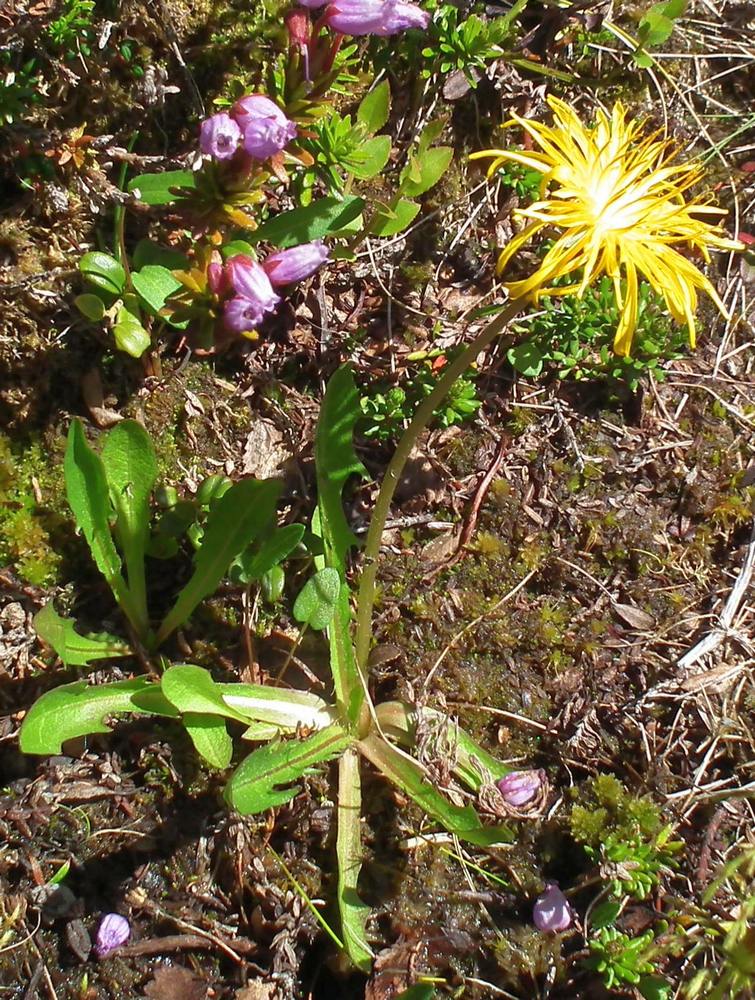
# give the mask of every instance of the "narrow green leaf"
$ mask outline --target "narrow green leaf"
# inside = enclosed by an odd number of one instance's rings
[[[295,730],[300,727],[308,729],[324,729],[335,722],[335,710],[319,696],[303,691],[276,688],[269,685],[235,684],[215,684],[216,690],[220,692],[223,702],[242,716],[245,721],[251,720],[272,724],[280,728]]]
[[[126,712],[133,712],[164,715],[174,715],[169,705],[163,711],[159,698],[139,704],[138,697],[150,694],[160,694],[156,683],[145,678],[135,679],[91,686],[85,680],[63,685],[44,694],[33,704],[22,724],[19,741],[22,752],[47,755],[61,753],[63,741],[94,733],[106,733],[110,731],[105,721],[110,715]]]
[[[358,107],[356,116],[357,120],[364,128],[368,135],[373,135],[377,132],[388,122],[391,96],[389,82],[385,79],[365,96]]]
[[[158,265],[145,265],[141,270],[132,274],[132,284],[139,297],[141,304],[156,316],[164,306],[167,300],[175,291],[183,286],[173,275],[170,270]]]
[[[234,709],[223,699],[223,688],[215,683],[207,670],[198,666],[188,664],[172,666],[163,673],[160,683],[161,691],[169,703],[182,713],[223,716],[243,722],[247,722],[247,717]]]
[[[309,768],[332,759],[340,754],[351,742],[350,738],[341,727],[334,725],[301,740],[295,738],[263,746],[252,753],[239,765],[226,787],[224,795],[229,804],[243,814],[258,813],[280,805],[292,799],[301,789],[290,784],[302,777]]]
[[[111,588],[117,601],[137,629],[142,626],[121,573],[121,561],[116,550],[110,531],[110,518],[113,512],[104,468],[101,458],[87,445],[81,421],[75,418],[70,425],[64,463],[64,473],[68,500],[78,526],[84,534],[96,564]]]
[[[192,190],[196,188],[196,174],[189,170],[177,170],[158,173],[144,174],[132,178],[127,187],[128,192],[136,194],[140,201],[149,205],[156,205],[169,204],[183,197],[176,192],[180,188]]]
[[[353,475],[366,477],[366,470],[356,454],[353,444],[354,427],[362,415],[360,400],[351,369],[342,365],[331,377],[322,402],[315,435],[315,458],[318,493],[318,504],[326,555],[326,564],[344,572],[347,550],[358,542],[348,525],[342,507],[341,494],[348,479]]]
[[[355,196],[348,196],[342,199],[328,197],[319,199],[308,206],[279,214],[259,226],[250,237],[254,242],[267,241],[280,248],[287,248],[326,237],[345,228],[361,214],[365,203],[363,199]]]
[[[359,398],[350,367],[344,366],[336,371],[329,381],[321,407],[315,438],[315,459],[318,494],[317,522],[323,538],[325,565],[338,571],[341,583],[337,600],[335,619],[328,632],[330,647],[331,670],[339,704],[353,723],[357,723],[364,699],[364,684],[356,664],[350,632],[351,611],[345,573],[347,551],[357,541],[347,522],[343,511],[341,495],[347,480],[353,475],[365,476],[366,472],[353,447],[354,428],[362,413]]]
[[[417,197],[432,188],[440,179],[448,168],[453,158],[453,147],[440,146],[425,150],[420,157],[417,157],[411,168],[405,170],[402,175],[399,191],[404,196],[411,198]]]
[[[244,480],[233,485],[210,509],[201,545],[195,559],[195,569],[192,577],[180,593],[174,606],[161,625],[156,640],[158,645],[189,617],[199,602],[215,590],[232,562],[273,520],[276,503],[281,491],[281,482],[274,480]]]
[[[197,752],[213,767],[220,770],[226,769],[231,763],[233,748],[233,743],[227,731],[225,720],[215,715],[209,715],[188,712],[183,714],[182,719],[183,724]]]
[[[365,757],[430,816],[450,832],[471,843],[481,846],[512,842],[513,832],[505,826],[485,826],[472,806],[459,807],[453,804],[432,786],[425,770],[414,760],[401,753],[376,734],[371,734],[359,742],[358,747]]]
[[[380,237],[389,237],[405,230],[414,220],[421,208],[420,204],[404,198],[400,198],[390,206],[386,206],[378,211],[370,222],[369,230],[371,234]]]
[[[322,630],[329,626],[333,619],[341,587],[341,578],[338,569],[327,567],[320,570],[306,582],[296,599],[293,610],[294,617],[299,622],[317,630]]]
[[[375,955],[367,943],[365,930],[370,908],[358,896],[358,879],[362,864],[361,820],[362,810],[360,764],[359,756],[353,748],[347,748],[339,760],[338,819],[336,850],[338,865],[338,902],[345,948],[352,962],[364,972],[369,972]]]
[[[124,420],[115,426],[107,435],[101,456],[112,502],[116,512],[115,534],[125,557],[129,587],[144,624],[144,632],[141,637],[145,640],[148,623],[144,560],[149,532],[150,512],[150,498],[158,473],[156,457],[150,436],[136,420]]]
[[[136,295],[128,293],[123,296],[123,300],[118,307],[113,328],[113,334],[116,348],[135,358],[139,358],[149,348],[151,340],[149,332],[145,329],[140,320],[138,299]]]
[[[59,615],[50,601],[35,616],[33,622],[37,634],[53,648],[55,652],[67,666],[77,666],[86,665],[94,661],[107,658],[130,656],[133,652],[127,643],[115,636],[105,633],[84,636],[76,632],[74,622]]]
[[[126,277],[125,271],[121,264],[113,257],[100,251],[92,251],[83,255],[78,264],[79,269],[84,278],[91,284],[111,294],[117,295],[121,293],[125,287]]]
[[[241,554],[234,563],[232,577],[235,581],[247,584],[260,579],[268,572],[283,561],[300,544],[305,532],[304,524],[290,524],[277,529],[264,541],[256,552],[251,549]]]
[[[328,923],[318,908],[290,871],[281,857],[276,853],[272,847],[268,844],[268,850],[272,853],[299,895],[305,903],[314,917],[339,950],[344,950],[344,944]]]

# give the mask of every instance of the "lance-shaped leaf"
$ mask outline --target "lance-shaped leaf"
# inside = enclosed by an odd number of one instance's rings
[[[450,832],[469,842],[482,846],[512,842],[513,832],[505,826],[485,826],[472,806],[459,807],[453,804],[433,786],[426,771],[415,761],[399,751],[376,734],[371,734],[359,742],[358,747],[367,759],[428,814]]]
[[[216,688],[221,694],[224,703],[248,721],[267,723],[283,729],[295,730],[299,727],[310,729],[322,729],[334,724],[337,712],[321,698],[308,692],[276,688],[266,685],[238,684],[216,684]]]
[[[304,243],[322,238],[347,228],[360,215],[365,204],[364,199],[351,195],[339,198],[331,197],[320,198],[309,205],[278,214],[260,225],[251,236],[254,242],[267,241],[280,248],[288,248]]]
[[[223,770],[230,765],[233,751],[233,745],[224,720],[216,715],[187,712],[182,715],[182,722],[188,733],[196,750],[212,767]]]
[[[168,204],[178,200],[196,187],[196,173],[190,170],[176,170],[159,173],[150,173],[136,176],[128,183],[127,190],[147,205],[159,205]]]
[[[364,972],[369,972],[374,955],[366,940],[365,928],[370,909],[359,897],[357,889],[358,879],[362,864],[361,820],[362,808],[360,766],[359,756],[353,748],[348,748],[339,760],[338,821],[336,848],[338,863],[338,901],[344,945],[353,963]]]
[[[127,712],[175,717],[179,714],[161,695],[158,684],[143,677],[100,685],[88,685],[86,681],[79,681],[56,688],[42,695],[33,705],[27,714],[21,728],[19,741],[21,750],[26,753],[43,754],[61,753],[63,741],[94,733],[110,732],[105,720],[110,716]]]
[[[115,533],[125,557],[129,587],[144,623],[148,622],[144,563],[145,551],[149,532],[150,498],[157,476],[157,463],[151,439],[145,429],[136,420],[124,420],[109,432],[102,450],[102,459],[111,499],[117,515]]]
[[[79,666],[86,665],[94,661],[108,658],[130,656],[133,652],[127,643],[115,636],[105,633],[90,635],[82,635],[76,632],[74,621],[58,615],[51,601],[37,613],[33,620],[34,627],[38,635],[53,648],[55,652],[67,666]]]
[[[349,736],[340,726],[334,725],[301,740],[295,738],[268,744],[251,753],[238,767],[226,787],[224,795],[229,804],[243,814],[259,813],[287,802],[298,794],[300,786],[291,784],[300,778],[313,766],[330,760],[339,755],[352,742]]]
[[[146,626],[139,614],[121,573],[121,561],[114,544],[110,528],[110,518],[113,513],[107,481],[102,460],[87,444],[80,420],[74,419],[70,426],[64,462],[64,471],[68,501],[78,526],[84,534],[98,568],[109,584],[119,605],[141,635]]]
[[[389,117],[391,96],[389,82],[385,80],[380,83],[363,98],[357,110],[356,118],[368,135],[373,135],[387,123]]]
[[[207,670],[198,666],[186,664],[170,667],[163,674],[160,683],[162,692],[166,698],[179,712],[227,717],[243,722],[247,721],[246,717],[227,704],[223,697],[221,685],[216,684]]]
[[[351,639],[349,593],[345,578],[346,554],[356,539],[347,522],[343,511],[341,495],[346,482],[351,475],[367,475],[355,452],[353,442],[354,427],[361,416],[361,406],[351,370],[342,366],[331,377],[322,403],[315,439],[315,456],[318,492],[318,516],[313,527],[320,531],[324,544],[324,561],[326,566],[337,570],[342,581],[336,604],[334,620],[328,631],[331,655],[331,668],[338,700],[352,723],[356,724],[364,703],[364,684],[357,667]]]
[[[196,556],[194,573],[179,595],[177,601],[159,628],[156,641],[158,645],[189,617],[199,602],[215,590],[232,562],[268,525],[274,517],[276,503],[281,491],[281,482],[274,480],[255,481],[250,479],[236,483],[211,507],[203,535],[202,544]]]
[[[315,439],[315,457],[321,526],[326,552],[326,564],[336,568],[343,573],[347,550],[358,541],[346,521],[342,506],[341,495],[346,482],[352,475],[367,476],[366,470],[356,454],[353,444],[354,426],[362,415],[358,392],[349,366],[343,366],[335,372],[329,381],[319,414]]]

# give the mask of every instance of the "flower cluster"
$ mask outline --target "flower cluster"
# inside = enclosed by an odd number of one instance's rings
[[[532,276],[506,284],[512,298],[583,294],[588,285],[605,273],[612,280],[620,313],[613,349],[620,356],[629,356],[638,318],[639,303],[638,278],[642,276],[663,298],[674,320],[688,326],[691,347],[695,347],[695,314],[698,290],[708,295],[724,315],[726,310],[711,282],[687,254],[710,260],[709,250],[740,250],[742,245],[725,237],[715,219],[723,213],[703,197],[687,198],[687,193],[702,177],[698,164],[674,162],[675,153],[668,140],[657,133],[646,134],[642,121],[628,121],[625,108],[617,102],[610,115],[598,110],[594,128],[587,127],[569,105],[553,96],[547,99],[554,118],[552,126],[514,115],[508,125],[518,124],[538,149],[492,149],[473,154],[471,158],[492,157],[489,177],[505,162],[514,162],[543,174],[539,200],[515,215],[527,223],[500,254],[497,268],[501,273],[529,240],[544,229],[555,231],[555,240]],[[553,286],[554,279],[574,275],[573,284]]]
[[[312,9],[327,6],[322,19],[324,24],[341,34],[356,36],[369,35],[390,36],[411,28],[426,29],[430,15],[415,4],[401,0],[299,0],[302,6]]]
[[[213,115],[202,122],[200,129],[200,148],[202,153],[218,160],[229,160],[241,149],[253,160],[265,160],[282,151],[297,134],[296,126],[273,101],[262,95],[248,95],[238,100],[228,113],[223,112]]]
[[[313,274],[329,257],[329,252],[320,240],[269,255],[262,263],[243,253],[230,258],[223,264],[213,261],[208,268],[208,283],[213,294],[223,302],[223,322],[229,332],[240,334],[254,331],[266,315],[273,312],[281,300],[275,289],[301,281]]]

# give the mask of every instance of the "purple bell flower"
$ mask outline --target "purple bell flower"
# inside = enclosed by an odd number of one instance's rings
[[[264,160],[281,151],[297,134],[296,126],[273,101],[262,95],[249,95],[236,102],[231,113],[240,127],[243,135],[243,148],[253,159]]]
[[[97,956],[101,959],[122,945],[130,938],[130,925],[126,918],[116,913],[109,913],[104,916],[100,923],[96,934],[95,949]]]
[[[415,4],[401,0],[334,0],[327,9],[325,16],[326,23],[337,32],[353,36],[370,35],[389,36],[411,28],[425,29],[429,23],[430,15]]]
[[[328,0],[298,0],[299,4],[310,9],[318,8],[324,5]]]
[[[543,786],[541,773],[536,770],[511,771],[496,783],[507,804],[514,807],[519,807],[531,801],[536,796]]]
[[[571,924],[573,919],[571,910],[567,899],[555,883],[547,883],[545,891],[537,899],[533,908],[533,921],[536,927],[543,932],[556,933],[566,930]]]
[[[216,159],[222,160],[231,158],[237,151],[242,135],[240,127],[232,117],[225,113],[218,113],[203,121],[200,128],[200,148],[203,154],[211,156]]]
[[[239,334],[255,330],[265,316],[258,304],[242,296],[237,296],[224,303],[223,322],[228,331]]]
[[[322,241],[315,241],[269,255],[262,263],[262,267],[274,287],[282,286],[301,281],[315,273],[319,267],[329,259],[329,251]]]
[[[273,311],[280,301],[280,297],[275,292],[268,276],[260,264],[248,256],[241,254],[230,258],[226,263],[225,268],[227,277],[234,292],[256,304],[262,314]]]

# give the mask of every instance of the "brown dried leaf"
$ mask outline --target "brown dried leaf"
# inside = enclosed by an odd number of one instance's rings
[[[632,605],[613,602],[612,607],[617,616],[631,628],[643,631],[649,631],[655,627],[655,620],[651,615]]]
[[[145,996],[151,1000],[205,1000],[207,993],[207,985],[199,981],[188,969],[178,966],[162,966],[156,970],[152,981],[145,986]]]
[[[100,428],[108,428],[123,420],[123,415],[105,406],[102,383],[98,369],[92,369],[82,376],[81,381],[82,396],[94,423]]]
[[[248,985],[236,993],[235,1000],[275,1000],[276,996],[276,985],[262,980],[254,980],[247,984]]]
[[[443,532],[428,542],[421,550],[421,558],[422,562],[436,565],[444,562],[454,556],[458,550],[459,544],[459,535],[456,529]]]
[[[285,464],[293,457],[285,441],[285,436],[275,424],[268,420],[260,418],[255,420],[247,437],[243,452],[242,469],[243,474],[255,476],[261,480],[282,474]]]

